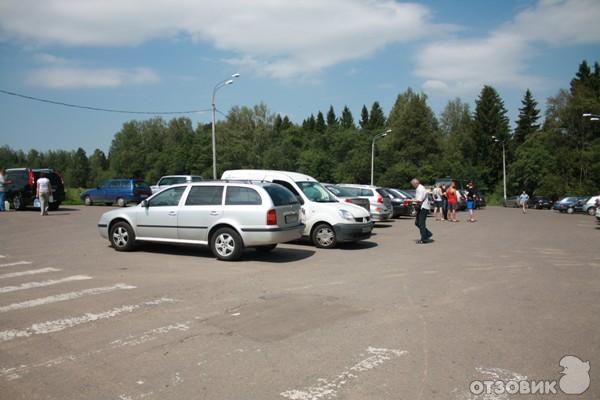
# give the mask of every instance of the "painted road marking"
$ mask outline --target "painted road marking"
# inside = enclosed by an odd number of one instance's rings
[[[32,270],[3,274],[0,275],[0,279],[5,279],[17,277],[30,275],[39,274],[50,272],[57,272],[61,271],[61,269],[51,268],[41,268],[43,269]]]
[[[6,256],[5,255],[1,255],[0,253],[0,258],[5,258]]]
[[[376,368],[395,357],[399,357],[409,352],[393,349],[376,348],[370,347],[366,350],[371,356],[348,368],[332,380],[322,379],[317,380],[318,384],[302,390],[290,390],[280,393],[281,396],[293,400],[320,400],[337,398],[340,390],[353,379],[357,379],[359,373],[371,370]]]
[[[169,298],[160,298],[155,300],[145,302],[133,305],[128,305],[117,307],[107,311],[99,313],[87,313],[81,316],[62,319],[33,324],[32,326],[23,330],[10,329],[10,330],[0,331],[0,341],[7,341],[22,337],[29,337],[34,335],[47,334],[57,332],[80,325],[100,320],[112,318],[125,313],[131,313],[145,307],[159,305],[163,303],[172,303],[177,301]]]
[[[60,279],[43,281],[41,282],[27,282],[17,286],[0,287],[0,293],[7,293],[16,291],[49,286],[73,281],[77,281],[93,279],[92,277],[85,275],[75,275]]]
[[[18,261],[20,262],[16,262],[10,263],[0,264],[0,268],[7,267],[22,265],[28,265],[33,263],[29,261]]]
[[[0,313],[28,308],[59,302],[71,300],[90,295],[95,295],[102,294],[122,289],[122,290],[135,289],[137,286],[128,285],[123,283],[119,283],[112,286],[93,288],[50,296],[27,301],[12,304],[0,307]]]

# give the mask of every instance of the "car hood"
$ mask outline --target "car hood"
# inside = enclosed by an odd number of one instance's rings
[[[132,207],[127,207],[116,209],[106,212],[100,217],[99,224],[105,224],[116,218],[121,217],[131,220],[133,220],[135,214],[140,206],[139,205]]]
[[[336,213],[340,210],[345,210],[351,213],[354,217],[361,218],[370,216],[370,213],[364,208],[360,206],[349,203],[340,202],[338,203],[316,203],[321,206],[325,207]]]

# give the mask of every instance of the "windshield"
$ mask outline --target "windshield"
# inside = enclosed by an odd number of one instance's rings
[[[331,193],[326,190],[320,183],[316,182],[295,182],[300,188],[305,195],[310,201],[319,202],[338,202]]]

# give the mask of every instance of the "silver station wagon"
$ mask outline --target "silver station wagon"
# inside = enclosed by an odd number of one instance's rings
[[[132,250],[136,242],[140,241],[208,245],[215,256],[222,260],[236,260],[240,258],[244,248],[254,248],[259,251],[267,252],[273,250],[279,243],[286,242],[300,238],[304,229],[299,217],[300,205],[291,191],[281,185],[270,183],[250,183],[216,181],[192,183],[172,186],[152,196],[136,206],[111,211],[102,215],[98,224],[100,235],[109,241],[118,252]]]

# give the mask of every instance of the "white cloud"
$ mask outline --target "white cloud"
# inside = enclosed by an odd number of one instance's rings
[[[127,70],[113,69],[100,69],[86,68],[64,67],[49,67],[32,70],[27,77],[27,83],[31,85],[41,86],[51,88],[69,89],[78,88],[112,88],[127,85],[137,85],[142,84],[155,83],[159,81],[158,75],[152,70],[145,68],[139,68]]]
[[[250,68],[256,68],[273,77],[284,78],[315,73],[341,62],[368,57],[388,44],[411,41],[448,31],[451,27],[432,24],[428,7],[412,3],[400,3],[393,0],[252,0],[181,0],[177,2],[165,0],[83,0],[4,0],[0,5],[0,37],[42,44],[59,44],[73,46],[118,46],[137,45],[153,39],[188,37],[196,41],[206,42],[217,48],[234,53],[233,61]]]
[[[561,46],[588,43],[600,43],[600,4],[595,0],[540,0],[536,5],[521,12],[510,22],[491,32],[487,37],[480,39],[452,39],[433,42],[423,47],[417,55],[415,74],[426,80],[423,89],[429,93],[471,94],[480,89],[482,85],[487,84],[518,88],[528,87],[533,88],[542,85],[543,80],[527,72],[528,57],[541,50],[540,45]]]

